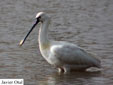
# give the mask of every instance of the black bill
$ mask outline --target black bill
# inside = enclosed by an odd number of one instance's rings
[[[29,35],[35,27],[39,22],[39,19],[37,19],[37,20],[33,26],[31,28],[25,37],[25,38],[20,41],[19,45],[22,46]]]

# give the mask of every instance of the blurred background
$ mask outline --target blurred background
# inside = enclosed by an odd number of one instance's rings
[[[0,3],[0,78],[23,78],[25,81],[25,85],[80,85],[112,85],[113,83],[113,0],[1,0]],[[34,29],[25,43],[22,47],[18,46],[18,45],[20,41],[24,37],[35,21],[35,15],[41,11],[47,12],[50,17],[51,15],[51,22],[49,36],[50,39],[59,40],[69,41],[70,42],[78,45],[84,48],[88,51],[95,53],[97,57],[101,59],[102,69],[104,69],[100,72],[76,72],[66,75],[58,75],[56,68],[53,67],[48,64],[43,58],[40,53],[37,40],[38,40],[38,29],[40,25],[40,24]]]

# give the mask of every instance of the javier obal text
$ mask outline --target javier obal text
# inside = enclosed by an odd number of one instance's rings
[[[0,79],[0,85],[24,85],[24,80],[22,79]]]

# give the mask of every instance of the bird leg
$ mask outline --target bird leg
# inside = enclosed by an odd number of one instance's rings
[[[58,68],[58,72],[61,73],[62,73],[66,74],[70,72],[70,68],[66,67],[60,68],[62,67]]]
[[[64,68],[63,66],[64,74],[70,73],[70,68],[66,66]]]
[[[60,73],[63,73],[64,71],[64,69],[62,68],[58,68],[58,72]]]

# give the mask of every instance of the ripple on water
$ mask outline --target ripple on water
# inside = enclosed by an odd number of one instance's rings
[[[113,62],[112,64],[113,56],[113,22],[113,12],[112,14],[113,6],[113,0],[99,0],[101,1],[95,0],[71,0],[67,1],[63,0],[62,1],[58,0],[24,0],[2,0],[0,3],[0,9],[1,7],[0,14],[0,27],[1,25],[0,32],[0,78],[23,78],[25,79],[25,83],[29,85],[33,84],[44,85],[73,85],[77,84],[82,85],[112,85],[113,81],[113,66],[112,68]],[[38,29],[36,29],[32,32],[27,41],[23,46],[24,47],[19,47],[18,44],[19,42],[31,27],[34,21],[35,15],[38,11],[43,11],[48,12],[51,17],[52,20],[50,28],[49,36],[51,39],[68,41],[76,44],[94,53],[100,57],[102,64],[103,69],[102,72],[98,73],[77,72],[66,75],[60,75],[57,73],[55,68],[50,66],[42,57],[39,50],[37,41]],[[39,25],[37,25],[37,28],[39,28]]]

